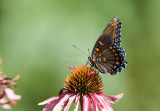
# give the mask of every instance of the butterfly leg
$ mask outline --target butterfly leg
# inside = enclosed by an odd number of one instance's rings
[[[89,62],[88,60],[86,63],[86,67],[89,63]]]

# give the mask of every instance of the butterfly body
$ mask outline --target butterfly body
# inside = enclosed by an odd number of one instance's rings
[[[122,69],[126,67],[127,63],[124,59],[125,53],[124,49],[122,48],[121,47],[121,26],[122,22],[116,17],[112,19],[112,20],[104,30],[102,34],[100,36],[95,44],[93,49],[92,52],[91,57],[88,57],[89,60],[91,64],[91,67],[95,67],[97,69],[102,73],[110,73],[112,75],[118,73],[116,72],[121,72]]]

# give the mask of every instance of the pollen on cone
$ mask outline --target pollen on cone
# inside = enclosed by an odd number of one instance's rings
[[[93,68],[85,66],[80,66],[79,68],[79,66],[73,70],[66,79],[65,81],[64,88],[70,92],[82,94],[95,93],[97,93],[103,91],[103,84],[100,76],[99,75]]]

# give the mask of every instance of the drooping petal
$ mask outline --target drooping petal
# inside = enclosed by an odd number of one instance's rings
[[[8,104],[4,104],[1,106],[5,109],[11,109],[11,106]]]
[[[95,99],[95,98],[90,95],[92,100],[93,106],[95,111],[98,111],[98,108],[97,103]],[[89,94],[90,94],[90,93],[89,92]]]
[[[17,105],[17,102],[19,101],[15,100],[10,100],[10,101],[13,105]]]
[[[66,106],[64,110],[64,111],[68,111],[71,105],[71,104],[75,98],[76,96],[77,95],[72,95],[69,99],[69,101]]]
[[[103,104],[105,110],[103,111],[113,111],[113,110],[110,104],[106,99],[106,98],[100,95],[95,94],[95,95],[97,98],[101,103],[102,104]]]
[[[98,105],[99,109],[103,111],[104,109],[105,111],[105,108],[103,104],[101,102],[95,95],[95,94],[90,93],[90,94],[92,98],[96,103]]]
[[[56,100],[60,97],[53,97],[51,98],[50,98],[42,102],[38,103],[38,105],[43,105],[55,100]]]
[[[1,98],[0,101],[0,103],[4,109],[11,109],[11,107],[8,103],[7,99],[5,98]]]
[[[72,93],[68,93],[63,97],[61,98],[60,96],[60,101],[58,103],[54,108],[53,111],[61,111],[64,106],[65,102],[67,101],[71,94]]]
[[[44,111],[51,111],[52,108],[58,103],[60,99],[59,98],[55,100],[54,100],[47,104],[43,110]]]
[[[20,77],[20,75],[17,75],[16,77],[11,80],[13,81],[17,81]]]
[[[80,96],[78,94],[76,97],[75,103],[75,107],[74,111],[78,111],[79,102]]]
[[[109,96],[105,94],[102,92],[101,93],[101,94],[109,99],[110,99],[116,102],[122,98],[124,94],[125,93],[118,94],[120,95],[113,96]]]
[[[8,99],[13,100],[20,100],[21,98],[21,96],[16,94],[15,93],[11,88],[6,88],[4,89],[8,98]]]
[[[111,104],[115,104],[115,102],[105,99]]]
[[[83,111],[88,111],[88,104],[89,100],[88,102],[88,96],[87,95],[83,95]]]
[[[59,97],[63,97],[64,95],[68,93],[68,91],[65,92],[60,95],[61,96],[56,97],[52,97],[42,102],[38,103],[38,105],[43,105],[49,103],[53,101],[56,101]]]
[[[68,68],[71,69],[76,70],[78,68],[71,66]]]
[[[88,111],[93,111],[93,108],[90,97],[87,95],[88,97]]]

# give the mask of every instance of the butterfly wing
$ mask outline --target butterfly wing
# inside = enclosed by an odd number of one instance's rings
[[[127,64],[125,60],[124,61],[125,52],[121,46],[120,47],[121,41],[121,24],[123,24],[119,21],[118,17],[116,17],[112,19],[112,20],[104,30],[102,34],[100,36],[95,44],[95,45],[92,51],[91,60],[93,61],[94,65],[94,67],[98,69],[100,72],[105,73],[116,74],[116,73],[121,71],[126,65]]]

